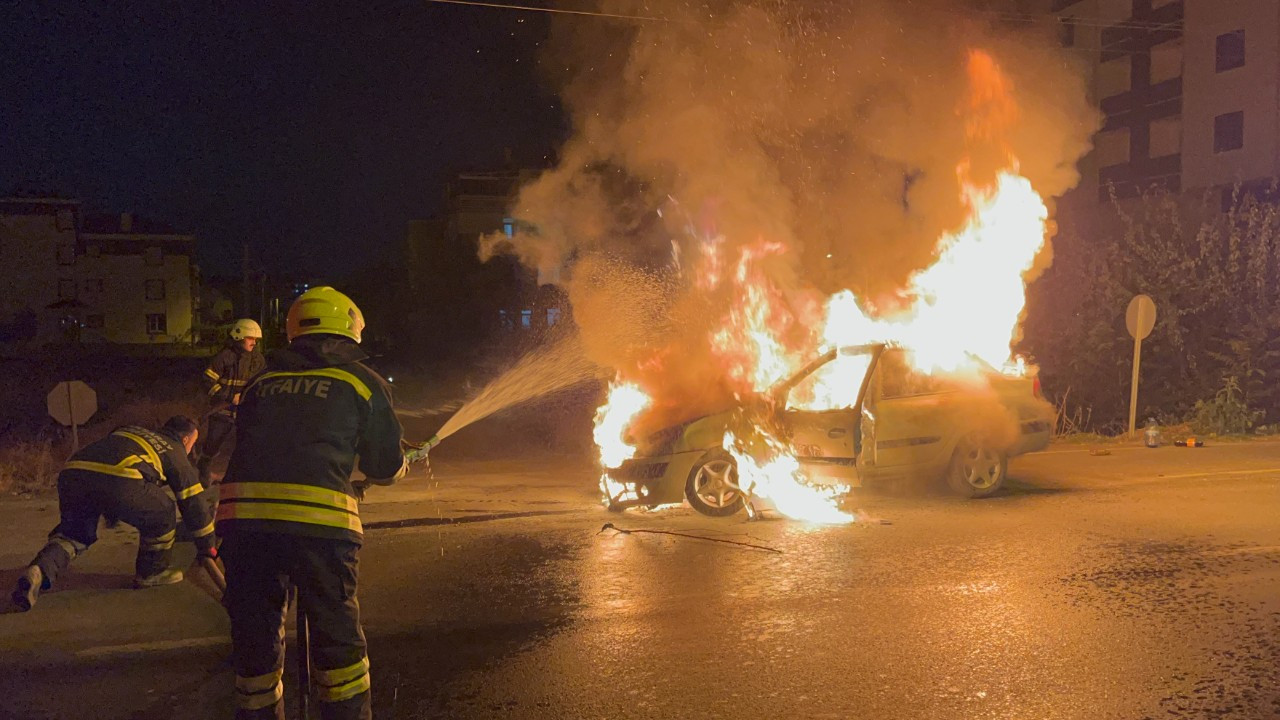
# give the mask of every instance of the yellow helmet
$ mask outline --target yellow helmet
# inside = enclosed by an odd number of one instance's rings
[[[286,334],[289,341],[306,334],[332,334],[347,337],[359,343],[365,323],[361,311],[349,297],[330,287],[316,287],[305,292],[294,301],[287,314]]]

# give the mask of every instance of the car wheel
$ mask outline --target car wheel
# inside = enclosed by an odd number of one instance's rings
[[[946,476],[948,484],[952,490],[963,497],[972,498],[980,498],[989,496],[997,492],[1002,486],[1007,475],[1008,459],[1006,453],[984,446],[977,438],[965,438],[959,443]]]
[[[699,512],[709,516],[724,517],[735,513],[744,506],[744,494],[739,486],[736,464],[732,456],[722,450],[715,450],[707,453],[691,470],[686,483],[685,494],[691,506]]]

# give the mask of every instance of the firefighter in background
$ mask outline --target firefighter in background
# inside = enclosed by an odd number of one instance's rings
[[[309,622],[312,676],[318,687],[322,718],[371,718],[369,666],[357,599],[357,558],[363,532],[350,475],[358,455],[360,470],[375,484],[390,484],[406,473],[408,461],[401,448],[401,432],[384,379],[360,362],[368,358],[358,345],[365,322],[360,311],[348,297],[327,286],[307,290],[291,305],[287,320],[288,348],[273,353],[266,370],[246,389],[237,414],[237,440],[226,475],[219,488],[217,522],[227,583],[224,601],[230,615],[238,719],[283,717],[283,638],[289,584],[298,588],[298,607]]]
[[[201,557],[216,558],[212,505],[202,494],[204,489],[188,457],[199,435],[195,422],[183,416],[171,417],[158,432],[135,426],[124,426],[75,453],[59,473],[57,483],[61,523],[49,534],[49,541],[20,576],[12,601],[22,612],[31,609],[41,591],[49,589],[66,567],[96,541],[100,517],[104,516],[111,522],[119,520],[136,528],[140,534],[134,583],[139,589],[181,582],[183,571],[168,566],[176,535],[175,499]],[[172,498],[165,490],[166,485],[174,493]]]
[[[197,465],[201,482],[207,487],[213,484],[211,477],[211,464],[234,429],[235,411],[250,380],[264,368],[265,360],[257,345],[263,335],[258,323],[250,319],[239,319],[232,325],[226,346],[213,357],[204,375],[212,405],[208,415],[207,429]]]

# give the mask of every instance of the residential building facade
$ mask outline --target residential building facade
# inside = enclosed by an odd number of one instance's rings
[[[172,345],[193,343],[198,296],[198,271],[193,261],[196,237],[125,215],[84,216],[78,201],[55,198],[0,198],[0,257],[6,280],[0,287],[0,346],[7,351],[63,343],[108,343],[124,345]]]
[[[1280,1],[1268,0],[1044,0],[1057,19],[1061,44],[1078,52],[1091,70],[1095,99],[1105,116],[1105,125],[1095,138],[1095,150],[1082,166],[1085,188],[1106,201],[1113,191],[1121,198],[1132,197],[1153,186],[1176,191],[1233,187],[1236,183],[1267,183],[1280,173]]]

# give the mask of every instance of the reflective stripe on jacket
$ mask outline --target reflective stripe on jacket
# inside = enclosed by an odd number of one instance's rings
[[[237,443],[221,486],[217,517],[220,534],[252,529],[325,537],[359,539],[363,532],[350,478],[359,456],[359,469],[372,478],[385,479],[403,476],[406,464],[400,447],[401,428],[393,412],[389,389],[380,376],[360,362],[366,357],[352,341],[331,336],[302,336],[287,349],[272,355],[266,371],[257,376],[244,393],[237,414]]]
[[[185,525],[190,530],[198,548],[211,547],[214,541],[214,523],[211,505],[201,495],[205,490],[180,441],[164,433],[137,426],[125,426],[116,429],[104,438],[87,446],[72,456],[62,470],[80,474],[88,474],[87,481],[92,482],[94,474],[134,479],[166,486],[174,493]]]

